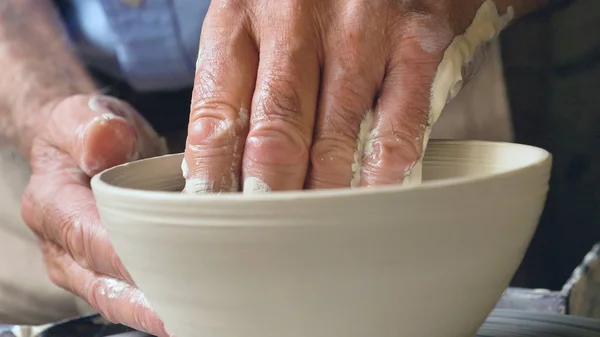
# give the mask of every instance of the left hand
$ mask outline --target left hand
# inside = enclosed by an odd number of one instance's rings
[[[37,113],[48,117],[34,139],[30,155],[32,174],[22,200],[22,215],[27,225],[38,237],[49,277],[57,285],[81,297],[108,319],[161,337],[168,336],[162,323],[121,262],[109,241],[106,230],[101,223],[89,182],[91,176],[105,169],[131,160],[159,155],[166,153],[166,146],[147,122],[127,103],[110,97],[90,95],[75,95],[48,102]]]
[[[451,41],[469,26],[483,0],[369,0],[263,0],[213,0],[203,26],[184,165],[188,175],[186,191],[191,192],[218,192],[239,190],[238,181],[244,181],[244,190],[283,190],[348,187],[353,179],[363,186],[399,183],[422,155],[424,132],[429,123],[430,91],[439,65]],[[364,131],[371,134],[371,145],[355,159],[361,123],[369,110],[373,111],[373,124]],[[532,9],[536,0],[496,0],[499,15],[505,14],[509,4],[520,14]],[[362,165],[355,177],[352,167],[356,160]]]

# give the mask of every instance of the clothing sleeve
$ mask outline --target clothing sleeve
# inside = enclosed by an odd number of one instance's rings
[[[138,92],[167,91],[185,88],[193,85],[200,34],[205,15],[210,4],[210,0],[55,0],[68,33],[81,58],[88,66],[125,82]]]
[[[182,88],[193,84],[197,51],[202,23],[211,0],[151,0],[128,2],[121,0],[100,0],[110,27],[116,40],[115,54],[119,64],[122,77],[134,88],[139,91],[165,90]]]

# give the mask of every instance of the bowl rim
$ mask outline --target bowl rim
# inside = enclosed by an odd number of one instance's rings
[[[274,191],[266,193],[247,194],[239,193],[222,193],[188,194],[175,191],[151,191],[115,186],[104,180],[105,175],[116,169],[128,166],[139,162],[155,160],[162,158],[183,156],[184,153],[178,153],[144,159],[115,166],[107,169],[93,176],[90,183],[94,195],[97,196],[97,192],[101,190],[103,194],[117,195],[121,197],[126,196],[131,199],[156,201],[161,202],[184,201],[195,200],[209,202],[283,201],[296,200],[317,200],[333,198],[340,198],[376,195],[422,190],[440,189],[473,184],[485,181],[494,180],[516,176],[537,168],[546,166],[550,168],[552,160],[552,153],[542,148],[530,145],[500,141],[432,139],[429,143],[461,144],[460,143],[497,145],[502,146],[508,146],[518,149],[524,149],[533,150],[539,154],[538,158],[531,163],[499,172],[478,174],[466,177],[448,178],[423,182],[419,184],[409,185],[403,185],[399,184],[370,187],[304,190],[280,191]]]

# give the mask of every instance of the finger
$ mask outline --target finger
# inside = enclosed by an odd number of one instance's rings
[[[311,164],[307,182],[307,188],[336,188],[360,185],[360,165],[364,150],[364,143],[356,139],[364,139],[371,131],[372,123],[365,122],[361,131],[361,123],[372,108],[384,75],[385,67],[385,51],[381,48],[383,40],[379,30],[370,30],[372,22],[360,14],[365,12],[357,8],[352,15],[345,15],[341,30],[346,33],[342,39],[335,39],[328,44],[332,52],[325,53],[325,64],[321,82],[317,119],[313,144],[311,150]],[[367,2],[361,6],[371,6]]]
[[[193,94],[185,156],[182,167],[186,180],[185,192],[192,193],[238,191],[243,149],[248,129],[248,114],[254,88],[258,58],[256,47],[246,28],[244,18],[233,8],[219,5],[219,1],[215,1],[211,6],[203,29]]]
[[[419,163],[428,135],[424,134],[435,120],[430,119],[430,93],[439,63],[441,62],[447,37],[443,36],[432,38],[428,36],[405,36],[390,60],[379,98],[374,111],[374,130],[371,141],[372,151],[364,156],[361,176],[361,186],[369,186],[402,183],[412,172],[413,167]],[[421,32],[428,31],[421,28]]]
[[[82,171],[65,168],[58,171],[54,170],[48,173],[41,172],[33,175],[23,197],[22,214],[25,221],[28,225],[41,239],[50,241],[61,247],[72,256],[75,261],[84,268],[134,283],[131,277],[127,272],[109,240],[107,233],[100,221],[92,192],[88,185],[89,178]],[[48,154],[54,161],[62,159],[59,153]]]
[[[92,111],[100,112],[109,111],[124,118],[133,125],[137,135],[138,158],[148,158],[169,153],[165,139],[161,137],[157,133],[147,120],[128,103],[113,97],[107,96],[93,96],[88,100],[88,105]]]
[[[43,244],[42,249],[46,266],[51,279],[54,283],[84,299],[101,314],[111,322],[124,325],[157,336],[164,337],[169,336],[161,320],[151,307],[143,293],[137,288],[128,283],[84,269],[72,260],[70,256],[56,246],[49,244]]]
[[[313,26],[302,22],[302,18],[296,19],[299,15],[292,8],[295,2],[285,2],[276,10],[283,13],[266,24],[265,33],[261,38],[260,59],[256,89],[253,98],[249,132],[245,148],[243,161],[244,193],[250,193],[270,191],[302,189],[304,185],[309,161],[308,154],[311,143],[315,116],[320,72],[318,52],[314,41],[314,34],[309,31]]]
[[[139,154],[136,130],[134,126],[123,117],[118,115],[116,111],[110,110],[109,105],[100,103],[105,98],[95,97],[96,103],[90,105],[90,96],[81,95],[72,97],[62,102],[54,109],[55,113],[52,118],[48,127],[49,133],[47,137],[48,143],[71,155],[81,169],[89,176],[93,175],[105,169],[137,158]]]

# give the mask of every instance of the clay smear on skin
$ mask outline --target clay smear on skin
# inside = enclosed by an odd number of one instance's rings
[[[239,183],[236,172],[236,165],[240,155],[238,152],[240,139],[237,130],[242,129],[247,125],[249,118],[249,114],[247,109],[243,107],[239,109],[237,121],[233,122],[228,121],[224,121],[219,125],[217,138],[222,135],[233,141],[232,163],[227,172],[223,172],[215,179],[211,179],[207,176],[201,177],[190,178],[189,166],[185,157],[183,158],[181,166],[182,174],[187,183],[182,192],[185,193],[197,194],[218,192],[215,187],[216,181],[220,182],[221,186],[225,186],[227,175],[229,175],[231,186],[228,192],[235,192],[239,191]]]
[[[264,193],[272,191],[272,188],[266,183],[262,180],[258,178],[252,177],[245,179],[244,184],[243,193],[245,194],[249,194]]]
[[[365,115],[361,123],[357,139],[357,143],[354,155],[354,160],[351,167],[352,173],[351,187],[359,187],[361,183],[361,174],[364,157],[372,153],[373,149],[374,129],[373,131],[374,118],[372,110],[368,110]]]
[[[149,302],[144,294],[138,289],[123,281],[107,277],[100,277],[94,281],[94,286],[98,287],[100,295],[112,300],[118,300],[126,297],[130,297],[129,302],[135,306],[145,308],[149,310],[152,310]],[[140,323],[144,329],[148,329],[147,322],[141,321]]]
[[[446,50],[439,66],[431,88],[430,107],[428,121],[428,125],[425,129],[423,137],[423,152],[420,159],[405,170],[403,184],[416,184],[422,181],[422,166],[423,156],[430,138],[432,128],[439,118],[444,108],[450,99],[457,95],[462,87],[463,81],[462,75],[464,67],[471,62],[478,48],[496,38],[512,19],[514,14],[512,7],[508,7],[507,12],[504,16],[500,16],[495,5],[492,0],[486,0],[479,9],[472,23],[467,29],[463,35],[457,36]],[[358,187],[361,183],[361,173],[364,157],[373,151],[373,140],[376,130],[372,130],[373,126],[373,113],[370,109],[366,114],[361,124],[352,166],[352,174],[351,187]],[[421,46],[425,52],[435,51],[437,45],[425,45]]]
[[[374,145],[373,147],[374,140],[377,134],[377,130],[373,128],[374,122],[374,114],[372,110],[368,110],[365,115],[361,123],[359,133],[357,139],[357,143],[354,155],[354,160],[351,167],[352,171],[352,178],[350,186],[353,188],[361,186],[361,173],[362,171],[364,158],[372,154],[374,150]],[[415,166],[416,162],[411,164],[408,168],[406,168],[403,176],[404,178],[410,175],[412,168]]]
[[[123,281],[112,278],[106,277],[101,277],[96,280],[97,285],[99,289],[100,294],[110,299],[118,299],[122,298],[126,296],[130,296],[130,303],[151,309],[150,305],[146,297],[141,291],[127,283]]]
[[[486,0],[478,10],[472,22],[463,35],[456,36],[445,52],[442,60],[439,66],[431,88],[428,126],[425,130],[423,138],[423,151],[421,157],[414,166],[405,176],[403,183],[405,185],[421,183],[423,159],[431,134],[432,129],[449,101],[457,95],[462,88],[464,82],[463,75],[463,70],[473,59],[477,50],[497,37],[513,18],[514,14],[512,7],[508,7],[507,12],[504,16],[500,16],[493,0]]]

